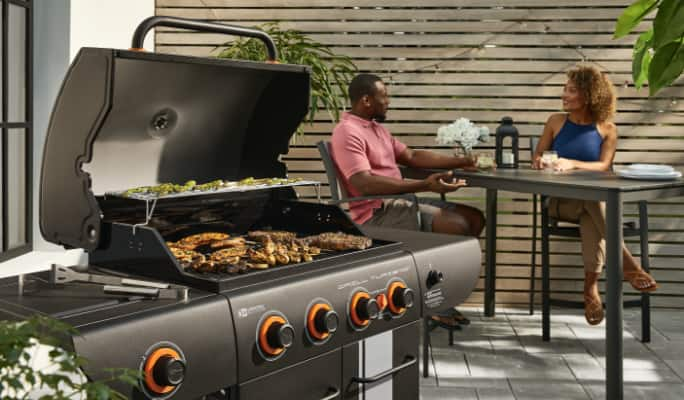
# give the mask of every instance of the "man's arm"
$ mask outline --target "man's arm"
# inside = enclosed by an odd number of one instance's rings
[[[443,155],[432,151],[406,149],[398,155],[397,160],[398,163],[409,167],[429,169],[431,168],[440,169],[454,168],[473,167],[475,166],[475,159],[468,157],[459,157]]]
[[[368,171],[363,171],[355,174],[350,177],[350,184],[355,188],[363,195],[385,195],[421,192],[422,191],[430,191],[438,193],[446,193],[454,191],[467,184],[462,180],[453,181],[452,172],[442,172],[433,174],[422,180],[400,179],[382,176],[373,175]]]

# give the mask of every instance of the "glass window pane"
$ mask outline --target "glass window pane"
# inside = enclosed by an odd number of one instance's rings
[[[25,8],[11,4],[9,4],[8,41],[8,113],[7,120],[10,122],[25,122],[26,114],[26,18],[27,14]]]
[[[4,101],[5,101],[3,93],[3,89],[1,80],[3,69],[3,64],[0,56],[0,122],[4,122],[3,107]],[[4,31],[3,27],[4,22],[2,16],[2,11],[4,7],[4,3],[0,2],[0,54],[2,54],[3,46],[3,37]]]
[[[5,251],[3,238],[4,236],[4,230],[5,222],[2,216],[1,210],[3,209],[4,203],[3,192],[5,189],[2,185],[2,177],[4,172],[3,168],[5,167],[1,161],[4,156],[3,140],[0,140],[0,252]],[[2,138],[1,134],[3,130],[0,130],[0,139]]]
[[[7,231],[8,249],[12,249],[20,246],[26,244],[26,156],[25,137],[26,133],[24,129],[10,129],[8,134],[7,147],[5,154],[8,160],[7,167],[7,180],[8,184],[7,189]]]

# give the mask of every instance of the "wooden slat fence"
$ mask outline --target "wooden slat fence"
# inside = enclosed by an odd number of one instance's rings
[[[616,164],[639,162],[665,162],[684,168],[684,79],[648,100],[646,90],[637,91],[631,83],[631,47],[636,34],[617,40],[612,39],[614,20],[632,0],[556,0],[549,2],[534,0],[387,0],[374,2],[366,0],[157,0],[157,14],[252,26],[269,21],[280,21],[283,27],[294,28],[333,48],[335,52],[350,55],[361,70],[380,74],[389,85],[392,101],[387,127],[400,139],[412,147],[448,151],[434,142],[434,135],[440,125],[464,116],[495,131],[502,116],[512,116],[522,136],[522,160],[529,161],[528,137],[538,135],[550,113],[560,111],[559,97],[565,80],[564,71],[581,61],[594,63],[610,74],[620,98],[617,119],[620,137]],[[503,304],[526,304],[529,289],[531,234],[531,196],[502,192],[500,196],[498,223],[498,301]],[[661,286],[651,303],[659,307],[684,307],[684,200],[675,199],[651,203],[649,208],[651,265]],[[314,143],[328,138],[334,125],[320,112],[319,119],[294,143],[286,159],[291,175],[327,181]],[[554,239],[551,246],[552,286],[554,291],[576,297],[581,292],[583,273],[577,241]],[[156,47],[159,52],[204,56],[215,54],[215,47],[230,39],[222,35],[195,33],[172,29],[157,29]],[[484,209],[484,190],[466,187],[449,198]],[[626,218],[636,218],[636,205],[628,204],[625,208]],[[482,291],[478,289],[468,301],[482,305]],[[627,245],[638,255],[638,243],[630,240]],[[302,190],[302,197],[314,198],[313,191]],[[640,24],[636,31],[647,30],[647,24]],[[492,152],[491,143],[479,149]],[[330,195],[325,186],[322,194]]]

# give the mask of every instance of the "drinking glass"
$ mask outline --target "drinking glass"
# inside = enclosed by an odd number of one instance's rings
[[[541,161],[542,163],[542,167],[547,170],[553,170],[554,163],[558,160],[558,155],[556,151],[544,151],[542,155]]]

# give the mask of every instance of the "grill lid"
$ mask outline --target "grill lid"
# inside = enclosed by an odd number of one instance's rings
[[[286,177],[286,169],[279,156],[288,152],[289,140],[308,110],[309,88],[309,68],[302,66],[179,56],[109,49],[83,48],[75,58],[66,76],[52,113],[43,154],[40,200],[40,228],[45,239],[57,244],[93,250],[99,244],[102,213],[94,195],[140,186],[155,185],[163,182],[182,183],[190,179],[205,183],[216,179],[237,180],[247,177]],[[210,25],[217,31],[226,26],[189,21],[192,28]],[[186,20],[163,18],[174,22],[177,28]]]

